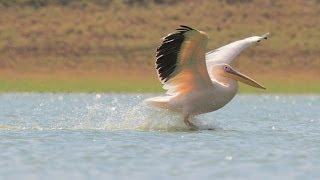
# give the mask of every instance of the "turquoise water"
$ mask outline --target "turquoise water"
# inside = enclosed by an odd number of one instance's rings
[[[178,115],[150,107],[141,101],[153,95],[129,94],[51,94],[5,93],[0,95],[0,179],[162,179],[320,179],[320,95],[310,95],[289,96],[281,95],[239,95],[229,104],[221,110],[196,117],[194,121],[198,126],[214,128],[216,130],[188,131]]]

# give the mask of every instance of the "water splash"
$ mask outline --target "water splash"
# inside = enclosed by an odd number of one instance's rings
[[[151,106],[144,102],[142,102],[127,111],[129,112],[124,115],[122,123],[119,124],[118,129],[123,130],[128,130],[159,131],[186,131],[190,130],[188,126],[184,123],[182,118],[180,114],[163,109]],[[198,126],[199,130],[217,129],[218,128],[217,124],[199,121],[198,119],[194,118],[191,120]],[[117,129],[111,126],[106,126],[106,129],[110,130]]]
[[[127,129],[146,130],[171,131],[175,131],[188,130],[188,127],[184,124],[180,115],[172,112],[170,112],[164,109],[160,109],[149,105],[144,102],[142,102],[131,109],[125,114],[123,123],[121,124],[122,128]]]
[[[101,94],[24,94],[18,98],[15,98],[16,94],[9,94],[1,98],[5,101],[11,102],[11,98],[17,99],[16,104],[10,104],[10,106],[3,106],[0,115],[2,121],[0,125],[0,130],[37,130],[41,131],[52,130],[100,130],[115,131],[128,130],[151,131],[185,131],[190,130],[183,121],[181,115],[177,113],[170,112],[166,110],[151,106],[143,101],[146,96],[136,95],[123,95]],[[217,129],[217,124],[198,118],[202,120],[195,119],[191,120],[201,129]],[[29,102],[29,106],[20,106],[25,102]]]

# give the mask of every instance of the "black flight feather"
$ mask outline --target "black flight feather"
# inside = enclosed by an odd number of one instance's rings
[[[177,64],[177,60],[181,47],[182,44],[185,38],[183,34],[194,29],[191,28],[187,26],[181,25],[180,27],[175,30],[176,31],[166,36],[163,41],[161,45],[157,48],[156,53],[156,67],[159,77],[159,78],[162,82],[166,82],[172,77],[170,76],[174,71],[175,69]]]

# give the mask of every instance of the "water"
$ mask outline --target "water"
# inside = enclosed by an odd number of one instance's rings
[[[193,121],[202,127],[210,127],[216,130],[188,131],[179,116],[175,114],[147,106],[142,100],[152,95],[127,94],[48,94],[6,93],[0,95],[0,179],[162,179],[320,179],[320,95],[312,95],[289,96],[281,95],[239,95],[228,105],[219,111],[199,116]]]

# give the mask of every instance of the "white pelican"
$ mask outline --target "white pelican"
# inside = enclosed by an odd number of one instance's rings
[[[182,25],[173,32],[163,38],[163,43],[156,49],[156,69],[160,80],[164,85],[163,87],[166,91],[167,96],[157,97],[146,99],[146,102],[158,107],[181,113],[185,123],[189,128],[194,130],[198,129],[196,125],[190,121],[190,117],[196,115],[213,111],[219,109],[228,103],[235,95],[238,89],[238,80],[251,86],[258,88],[265,89],[264,87],[252,79],[235,70],[229,65],[238,54],[254,42],[259,42],[267,37],[268,33],[262,36],[253,36],[234,42],[212,51],[205,53],[208,40],[208,35],[204,32]]]

